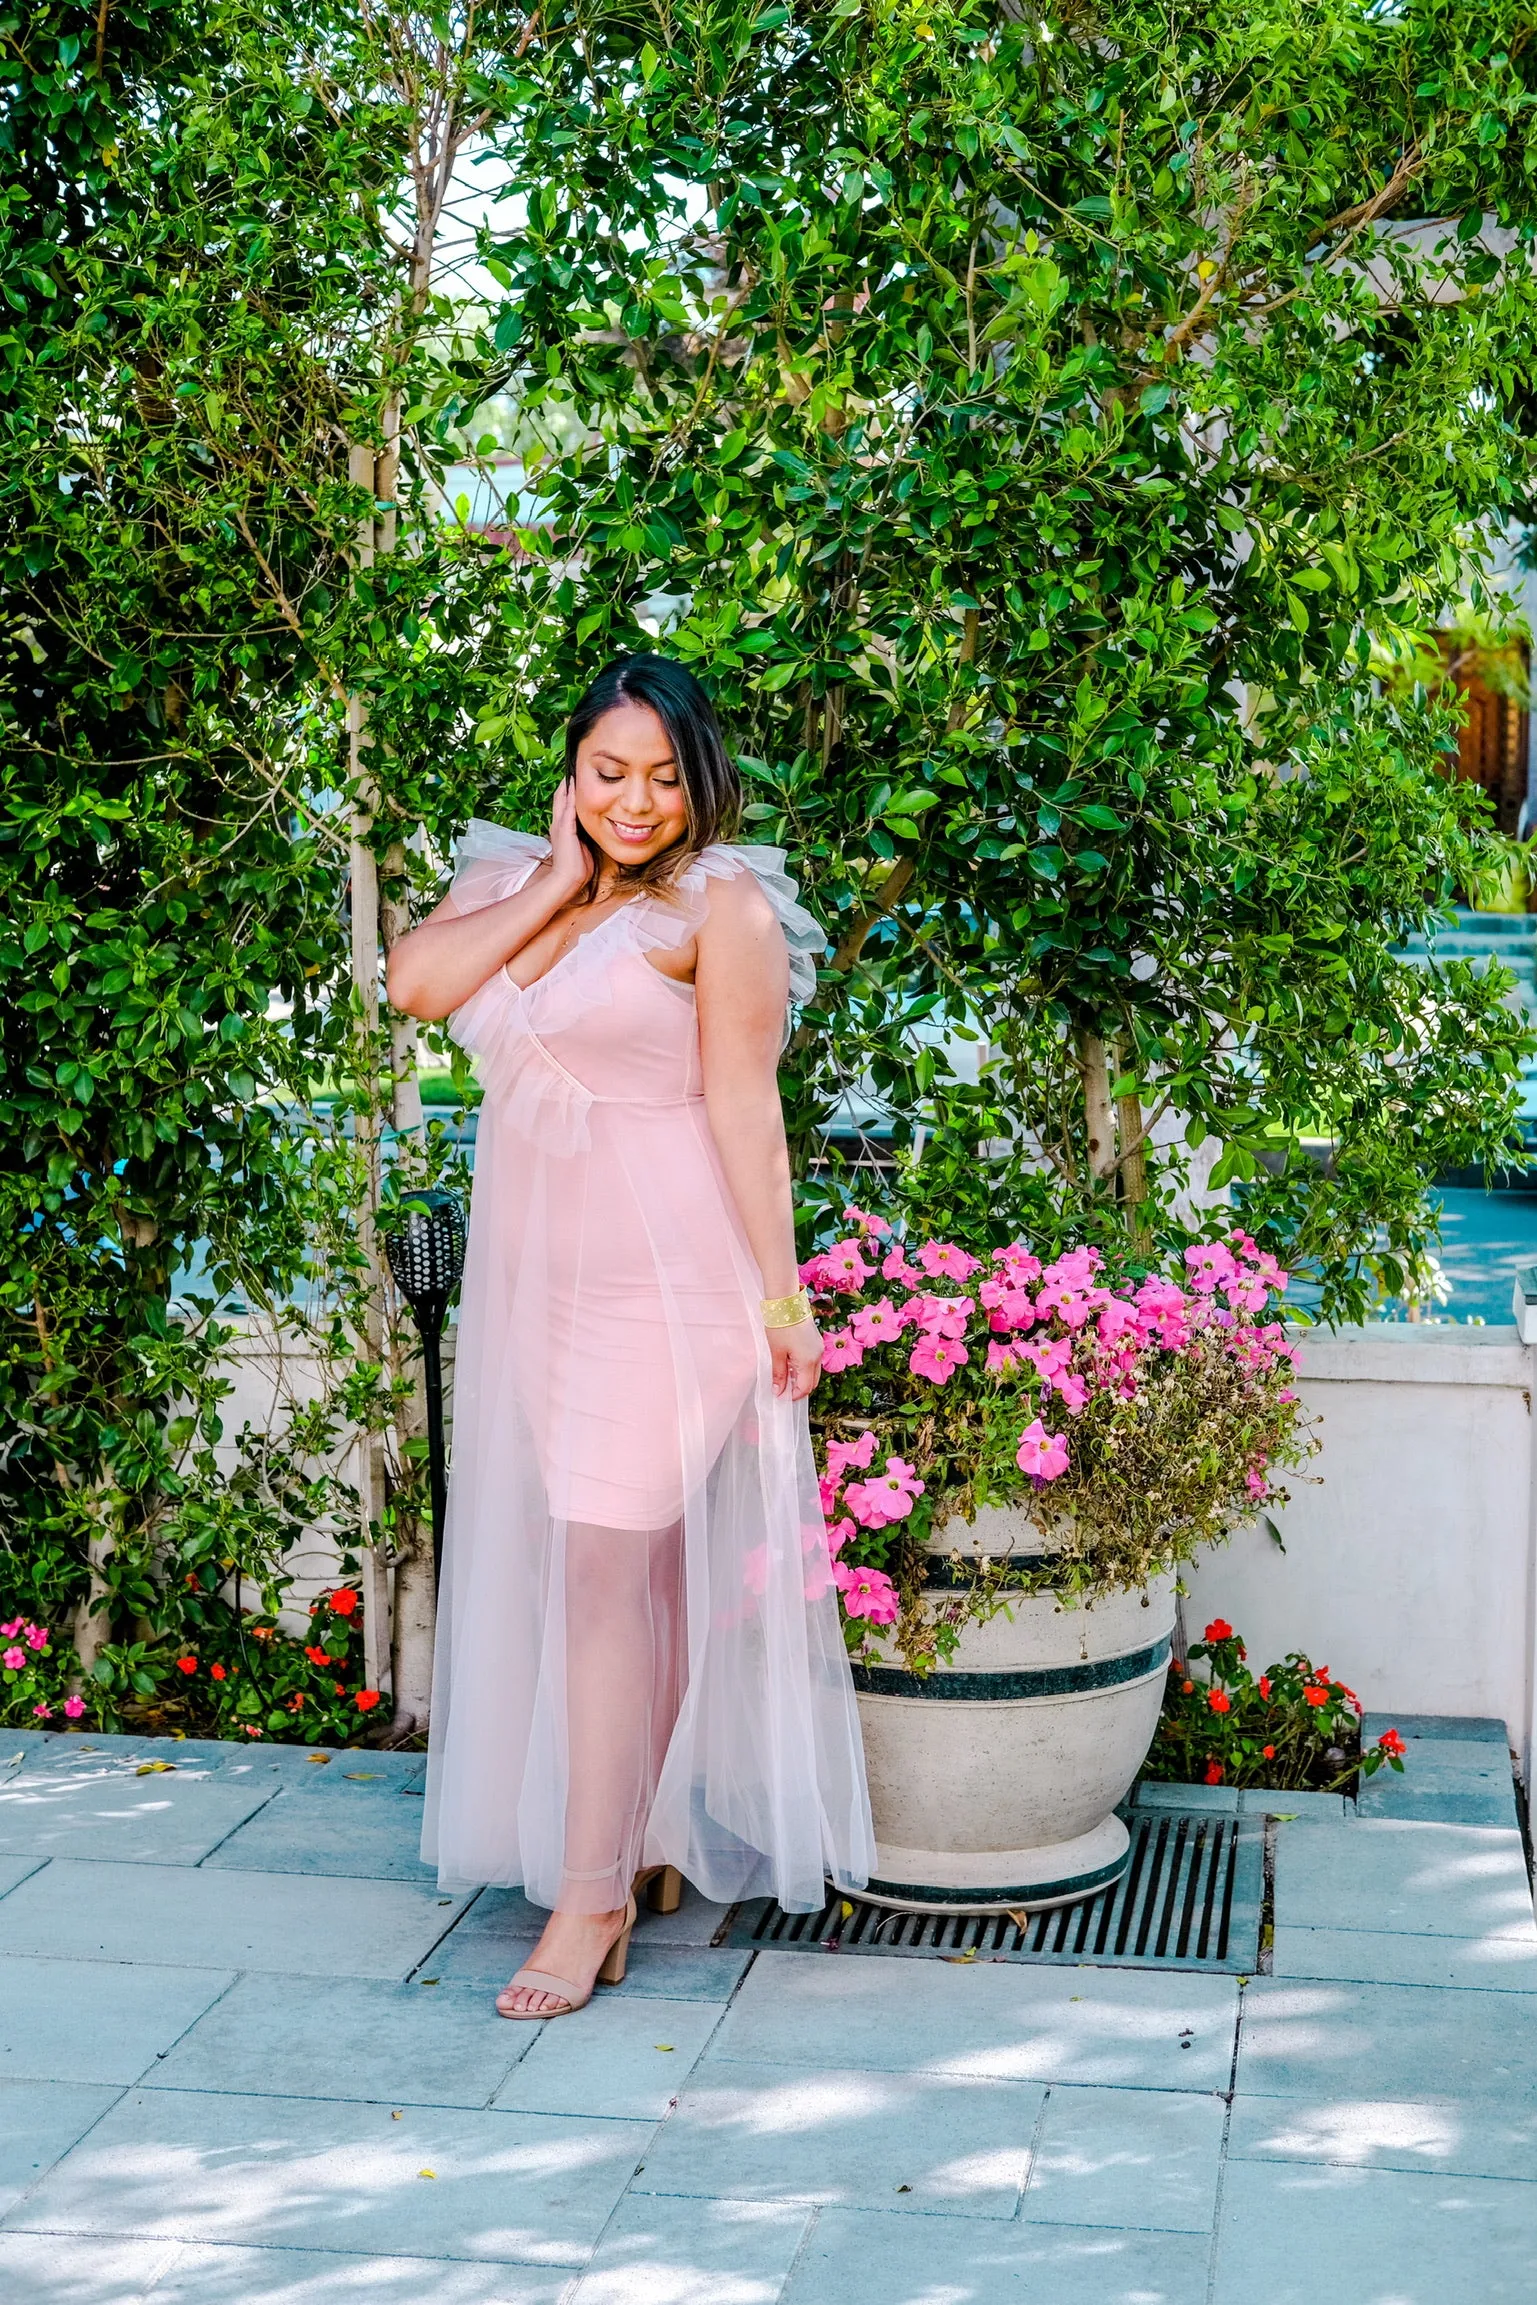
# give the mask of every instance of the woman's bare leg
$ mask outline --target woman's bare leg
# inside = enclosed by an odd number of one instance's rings
[[[616,1935],[639,1863],[645,1827],[681,1699],[683,1675],[682,1525],[655,1530],[616,1530],[575,1523],[568,1528],[566,1552],[566,1693],[568,1769],[564,1864],[559,1902],[528,1965],[586,1986]],[[520,1988],[510,2003],[535,2013],[559,2007],[556,1996]]]

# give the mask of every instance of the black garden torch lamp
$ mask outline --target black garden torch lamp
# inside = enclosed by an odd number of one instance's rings
[[[402,1203],[403,1221],[386,1236],[386,1254],[395,1283],[415,1318],[423,1343],[435,1577],[440,1580],[446,1504],[446,1479],[440,1341],[449,1300],[464,1270],[467,1235],[464,1213],[456,1196],[440,1187],[410,1193]]]

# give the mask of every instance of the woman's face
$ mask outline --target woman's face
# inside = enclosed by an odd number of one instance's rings
[[[582,829],[605,857],[629,866],[648,862],[684,837],[687,827],[687,805],[680,774],[664,724],[648,705],[625,700],[600,716],[578,746],[574,772],[575,808]]]

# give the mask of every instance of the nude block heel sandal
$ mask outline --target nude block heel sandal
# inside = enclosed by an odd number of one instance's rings
[[[528,1967],[519,1971],[495,2001],[497,2013],[510,2020],[540,2021],[574,2012],[587,2004],[597,1984],[619,1984],[625,1977],[630,1939],[636,1916],[636,1901],[631,1894],[621,1926],[597,1970],[593,1984],[584,1991],[572,1981]],[[520,1988],[558,1996],[565,2006],[551,2010],[517,2009],[503,2004]]]
[[[648,1908],[657,1915],[668,1915],[677,1911],[681,1903],[683,1888],[683,1877],[677,1868],[667,1865],[648,1867],[636,1876],[634,1887],[637,1895],[644,1889]]]

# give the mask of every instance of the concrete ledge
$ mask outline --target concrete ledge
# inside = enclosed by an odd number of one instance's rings
[[[1521,1344],[1513,1323],[1476,1327],[1385,1323],[1301,1331],[1299,1373],[1312,1382],[1465,1385],[1529,1390],[1533,1382],[1533,1350]]]

